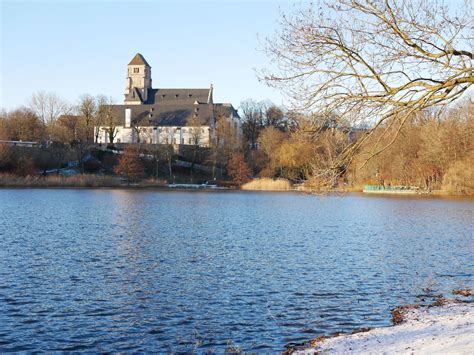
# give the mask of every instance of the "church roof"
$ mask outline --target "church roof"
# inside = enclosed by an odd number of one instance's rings
[[[187,88],[179,89],[170,88],[172,89],[147,89],[147,100],[143,101],[145,94],[142,89],[134,88],[129,92],[131,93],[125,95],[125,102],[136,101],[142,104],[151,105],[157,104],[164,105],[179,105],[202,104],[212,104],[212,91],[210,88],[186,89]]]
[[[209,97],[210,90],[209,88],[187,89],[186,88],[180,89],[171,89],[161,88],[159,89],[151,89],[149,92],[147,104],[161,104],[165,105],[172,104],[172,105],[179,104],[192,104],[196,102],[201,103],[213,103],[208,101]]]
[[[190,104],[174,103],[176,104],[158,105],[111,105],[115,124],[124,125],[125,121],[125,109],[130,108],[133,123],[143,126],[174,126],[181,127],[190,124],[195,126],[197,121],[202,125],[208,125],[212,124],[215,114],[215,110],[221,107],[227,115],[231,114],[238,115],[234,108],[230,105],[202,104]]]
[[[143,56],[139,53],[137,53],[128,65],[145,65],[151,68],[151,67],[147,62]]]

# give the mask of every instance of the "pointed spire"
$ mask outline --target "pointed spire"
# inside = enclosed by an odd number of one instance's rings
[[[151,68],[151,67],[147,62],[143,56],[139,53],[137,53],[128,65],[143,65],[147,66]]]

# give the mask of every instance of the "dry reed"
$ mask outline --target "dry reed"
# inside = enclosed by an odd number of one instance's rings
[[[280,179],[258,178],[260,179],[255,179],[241,186],[241,190],[250,190],[273,191],[277,191],[281,190],[286,191],[293,189],[289,181],[285,179]]]
[[[0,186],[3,187],[119,187],[125,184],[117,178],[104,176],[90,175],[85,175],[63,176],[59,175],[49,176],[18,176],[10,174],[0,174]]]

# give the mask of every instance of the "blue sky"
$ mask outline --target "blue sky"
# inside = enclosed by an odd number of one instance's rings
[[[293,10],[295,1],[107,1],[21,1],[1,0],[1,79],[0,108],[10,109],[27,103],[33,93],[39,91],[53,91],[69,102],[73,102],[83,93],[108,95],[118,102],[123,100],[127,64],[137,52],[142,53],[152,67],[153,87],[208,87],[212,82],[215,88],[214,97],[215,102],[232,102],[236,107],[245,98],[269,99],[278,104],[282,104],[282,96],[275,90],[267,87],[256,78],[255,69],[261,69],[269,65],[269,60],[261,50],[262,39],[277,29],[281,11],[285,12]]]

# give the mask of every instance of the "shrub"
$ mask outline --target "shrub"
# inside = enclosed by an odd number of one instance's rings
[[[235,182],[239,185],[241,185],[249,181],[251,176],[251,171],[244,159],[243,154],[239,153],[234,154],[228,162],[227,167],[228,174],[233,180]]]
[[[117,174],[123,175],[130,181],[135,181],[144,176],[144,167],[139,157],[138,152],[135,148],[131,147],[126,147],[119,159],[118,165],[115,167],[114,172]]]
[[[15,174],[21,176],[35,175],[35,166],[32,158],[30,157],[25,157],[21,156],[17,161],[17,163],[15,169]]]
[[[472,167],[474,163],[474,153],[466,157],[462,160],[455,162],[448,170],[445,174],[443,180],[443,188],[449,192],[453,193],[462,194],[466,194],[470,195],[474,194],[474,170]]]

